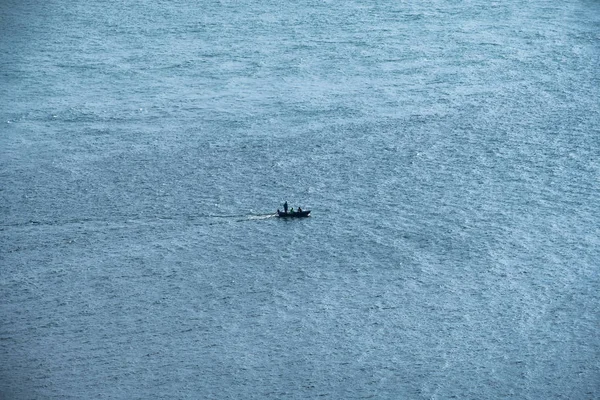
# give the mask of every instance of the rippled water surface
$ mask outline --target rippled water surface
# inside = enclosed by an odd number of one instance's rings
[[[0,399],[122,398],[219,399],[447,399],[595,399],[600,397],[600,73],[600,3],[591,0],[486,2],[480,1],[297,1],[290,4],[272,1],[26,1],[0,3]],[[308,219],[282,220],[272,215],[285,201],[313,212]]]

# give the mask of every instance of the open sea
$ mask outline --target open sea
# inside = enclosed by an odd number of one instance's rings
[[[0,400],[51,399],[600,399],[600,2],[596,0],[397,0],[300,0],[288,3],[274,0],[67,1],[4,0],[0,2]],[[286,199],[291,207],[311,210],[311,218],[290,220],[273,217]]]

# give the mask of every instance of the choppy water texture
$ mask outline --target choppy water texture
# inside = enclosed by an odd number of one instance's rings
[[[253,1],[4,1],[0,5],[0,397],[7,399],[161,398],[178,399],[446,399],[600,399],[599,287],[600,234],[600,3],[591,0],[533,1]],[[283,201],[312,210],[312,218],[290,221],[271,217]]]

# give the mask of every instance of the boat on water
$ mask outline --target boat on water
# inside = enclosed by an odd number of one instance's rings
[[[298,211],[288,212],[277,210],[277,216],[283,218],[294,218],[309,217],[309,215],[311,211],[310,210],[306,210]]]

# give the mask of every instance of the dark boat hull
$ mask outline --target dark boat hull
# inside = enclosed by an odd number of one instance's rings
[[[311,211],[309,210],[302,210],[304,211],[287,212],[278,211],[278,217],[285,218],[296,218],[309,217],[309,215]]]

